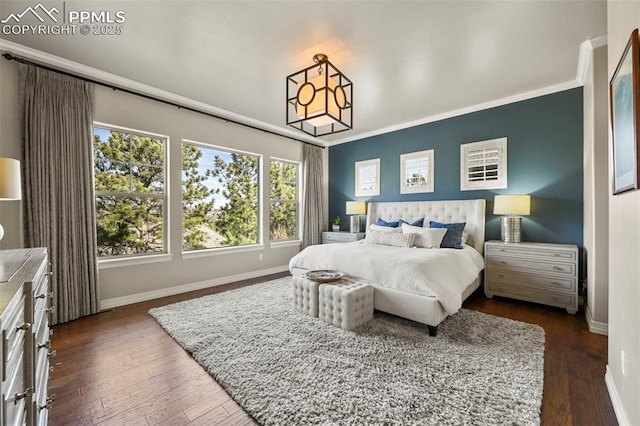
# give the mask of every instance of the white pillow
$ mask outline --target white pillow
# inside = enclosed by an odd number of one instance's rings
[[[374,231],[367,233],[365,241],[368,243],[406,248],[413,247],[415,244],[414,240],[417,234],[413,233],[405,233],[405,234],[393,232]]]
[[[390,227],[371,224],[369,229],[371,230],[369,231],[376,231],[394,233],[400,233],[402,232],[400,228],[398,227]]]
[[[426,228],[413,226],[403,223],[401,228],[403,234],[412,233],[416,233],[415,246],[423,248],[439,248],[447,231],[447,228]]]

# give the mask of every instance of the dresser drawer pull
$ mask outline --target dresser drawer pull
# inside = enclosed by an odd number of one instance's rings
[[[49,339],[47,342],[38,345],[38,349],[44,349],[42,348],[50,349],[51,345],[51,341]]]
[[[40,294],[34,298],[38,299],[44,299],[48,296],[47,295],[43,293],[44,294]]]
[[[29,329],[31,326],[31,324],[26,322],[22,324],[21,325],[16,327],[16,330],[21,330],[25,331]]]
[[[499,261],[498,263],[505,265],[508,263],[505,261]]]
[[[561,285],[561,283],[556,281],[552,281],[552,284],[557,285]]]
[[[53,329],[49,329],[49,336],[52,336],[54,334],[54,330]]]
[[[52,395],[46,399],[46,404],[38,406],[39,410],[48,409],[52,408],[52,404],[55,400],[55,394]]]
[[[44,309],[46,310],[45,311],[52,314],[55,313],[56,309],[56,308],[57,307],[53,306],[49,308]]]
[[[14,404],[17,404],[18,401],[25,398],[31,394],[33,388],[29,387],[22,393],[16,393],[14,396]]]
[[[553,268],[553,270],[557,271],[561,271],[564,269],[560,267],[554,265]]]
[[[51,373],[55,372],[54,371],[54,366],[49,366],[48,372],[49,371]]]
[[[54,274],[52,273],[54,272],[50,271],[46,273],[44,274],[46,275],[51,276]]]
[[[549,298],[551,299],[549,300],[558,301],[558,297],[553,296]]]
[[[47,356],[50,358],[56,357],[57,352],[58,351],[54,350],[49,352],[48,351]]]

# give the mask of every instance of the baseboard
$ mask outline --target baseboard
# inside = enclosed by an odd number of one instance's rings
[[[585,313],[586,319],[590,332],[603,335],[608,335],[608,323],[601,322],[593,320],[591,312],[588,305],[585,308]]]
[[[100,310],[111,309],[117,307],[141,302],[174,295],[235,282],[259,277],[282,272],[288,271],[288,265],[282,266],[223,277],[214,279],[150,291],[126,296],[102,300],[100,302]]]
[[[609,369],[609,365],[606,365],[605,380],[606,385],[612,404],[617,419],[620,426],[629,426],[630,424],[628,418],[624,409],[621,402]]]

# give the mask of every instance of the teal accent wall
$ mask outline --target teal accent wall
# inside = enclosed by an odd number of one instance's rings
[[[339,215],[343,218],[343,229],[348,229],[348,222],[345,212],[345,202],[350,200],[373,201],[396,201],[470,199],[483,198],[487,200],[486,240],[500,239],[499,216],[493,216],[493,197],[497,194],[532,194],[532,211],[530,216],[522,218],[523,241],[565,243],[583,246],[583,100],[582,87],[569,90],[409,128],[334,146],[329,148],[329,212],[331,220]],[[460,144],[507,137],[508,171],[508,188],[496,190],[460,191]],[[412,194],[400,194],[400,154],[434,148],[435,188],[434,193]],[[355,197],[355,162],[376,158],[381,159],[381,194],[375,197]]]

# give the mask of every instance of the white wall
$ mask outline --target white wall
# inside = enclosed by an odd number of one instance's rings
[[[226,251],[222,254],[183,259],[181,252],[181,141],[185,139],[213,144],[262,155],[267,165],[270,157],[298,161],[302,160],[302,144],[292,140],[251,129],[135,96],[97,86],[94,119],[98,122],[169,136],[169,192],[170,196],[169,213],[169,248],[172,256],[170,260],[139,265],[104,268],[99,267],[99,289],[104,308],[210,285],[286,270],[289,259],[299,251],[299,245],[269,245],[268,222],[262,228],[262,239],[267,243],[257,251]],[[18,105],[16,64],[0,59],[2,74],[0,82],[2,91],[2,105]],[[2,152],[20,152],[20,141],[12,136],[17,133],[19,120],[16,115],[2,109]],[[261,183],[263,194],[263,208],[268,209],[268,181],[264,178]],[[5,219],[8,228],[21,228],[21,222],[14,217]],[[12,247],[17,246],[12,239]]]
[[[21,159],[21,134],[19,126],[18,109],[18,67],[3,58],[0,58],[0,157],[5,157]],[[22,201],[0,201],[0,222],[3,226],[5,232],[4,237],[0,243],[0,249],[15,248],[22,247],[21,205]]]
[[[607,45],[593,49],[589,63],[583,91],[584,101],[584,247],[587,269],[587,290],[586,317],[591,331],[607,335],[608,310],[608,180],[607,87]]]
[[[640,419],[640,191],[633,191],[614,196],[609,194],[609,326],[607,383],[620,424],[640,425]],[[640,2],[614,1],[609,0],[607,9],[608,29],[608,78],[611,79],[632,30],[640,26]],[[626,375],[622,372],[621,352],[626,353]],[[612,176],[611,163],[608,174]]]

